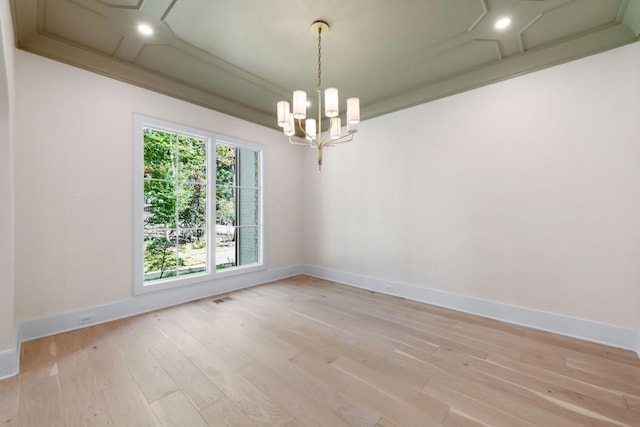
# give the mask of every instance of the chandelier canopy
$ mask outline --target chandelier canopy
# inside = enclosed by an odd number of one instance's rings
[[[302,90],[294,90],[293,95],[293,112],[288,101],[278,101],[277,106],[277,114],[278,126],[282,127],[285,135],[287,135],[291,144],[307,146],[318,149],[318,167],[320,172],[322,165],[322,148],[327,147],[332,147],[352,140],[360,119],[360,107],[359,98],[347,98],[346,127],[347,132],[343,133],[338,100],[338,89],[334,87],[326,88],[324,92],[324,114],[329,120],[329,129],[323,132],[322,127],[322,108],[323,104],[322,89],[321,43],[323,34],[328,33],[330,27],[326,21],[317,20],[311,26],[311,31],[317,35],[318,45],[318,79],[316,88],[317,96],[317,105],[318,119],[307,118],[307,93]],[[301,137],[296,136],[296,130],[300,131]]]

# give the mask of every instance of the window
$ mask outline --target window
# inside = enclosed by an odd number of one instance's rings
[[[262,149],[259,145],[143,116],[134,115],[134,228],[135,292],[139,293],[213,280],[217,277],[251,271],[262,267]]]
[[[259,173],[259,152],[251,149],[236,147],[219,142],[216,146],[216,241],[219,245],[216,251],[217,259],[216,268],[220,270],[237,266],[250,265],[258,262],[259,232],[259,204],[260,198]]]

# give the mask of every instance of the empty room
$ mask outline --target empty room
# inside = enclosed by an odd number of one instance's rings
[[[147,0],[0,0],[0,425],[27,427],[80,426],[329,426],[410,427],[417,426],[640,426],[640,0],[297,0],[293,1]]]

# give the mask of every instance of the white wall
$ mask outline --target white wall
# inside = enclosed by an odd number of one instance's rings
[[[306,153],[303,167],[304,183],[305,264],[469,296],[632,329],[640,330],[640,129],[638,102],[640,90],[640,42],[586,58],[512,79],[361,123],[361,129],[352,143],[326,150],[322,174],[316,171],[314,153]]]
[[[12,132],[14,97],[13,83],[14,79],[14,42],[9,3],[3,0],[0,4],[0,353],[15,346],[14,319],[13,229],[13,210],[12,167],[11,162],[13,141]],[[0,366],[0,377],[2,377],[2,366]]]
[[[16,218],[15,229],[16,319],[22,321],[130,299],[132,295],[132,116],[134,112],[260,143],[266,144],[266,252],[269,269],[301,264],[301,150],[291,147],[278,132],[95,74],[21,51],[16,51],[16,90],[17,100],[15,167],[15,197]]]
[[[15,319],[24,321],[132,299],[131,197],[132,113],[136,112],[261,143],[267,144],[267,255],[270,269],[309,264],[640,330],[640,184],[640,127],[636,105],[640,88],[640,44],[635,44],[364,122],[354,142],[325,152],[323,172],[317,173],[314,152],[289,146],[278,132],[21,51],[15,51],[16,98],[14,163],[15,199]],[[12,287],[0,282],[0,316],[9,317]],[[0,199],[11,200],[4,178],[0,177]]]

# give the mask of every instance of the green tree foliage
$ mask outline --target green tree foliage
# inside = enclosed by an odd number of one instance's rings
[[[158,272],[161,279],[167,269],[175,269],[177,265],[185,265],[176,255],[179,248],[174,237],[178,236],[178,245],[192,244],[201,240],[205,236],[207,211],[206,200],[206,141],[199,139],[148,128],[144,132],[144,179],[145,216],[144,225],[146,233],[144,259],[145,273]],[[173,236],[172,240],[166,237]]]
[[[145,129],[144,136],[144,196],[147,209],[151,214],[145,218],[145,225],[161,225],[167,228],[175,228],[175,206],[176,201],[175,182],[175,158],[176,154],[175,143],[175,135],[151,129]]]
[[[235,225],[236,216],[233,189],[235,176],[236,158],[236,149],[232,147],[224,145],[217,145],[216,148],[216,211],[217,223],[224,225]]]
[[[200,242],[205,233],[206,223],[206,152],[205,141],[193,138],[178,136],[179,160],[179,179],[186,184],[180,186],[178,193],[178,217],[180,228],[191,229],[186,232],[182,232],[180,236],[183,243]]]
[[[153,278],[156,279],[161,279],[166,277],[165,274],[167,270],[172,270],[176,268],[176,265],[183,266],[185,262],[181,259],[176,257],[175,249],[175,242],[163,237],[154,237],[148,241],[145,247],[145,258],[144,269],[145,273],[155,272],[159,272],[159,276]]]

